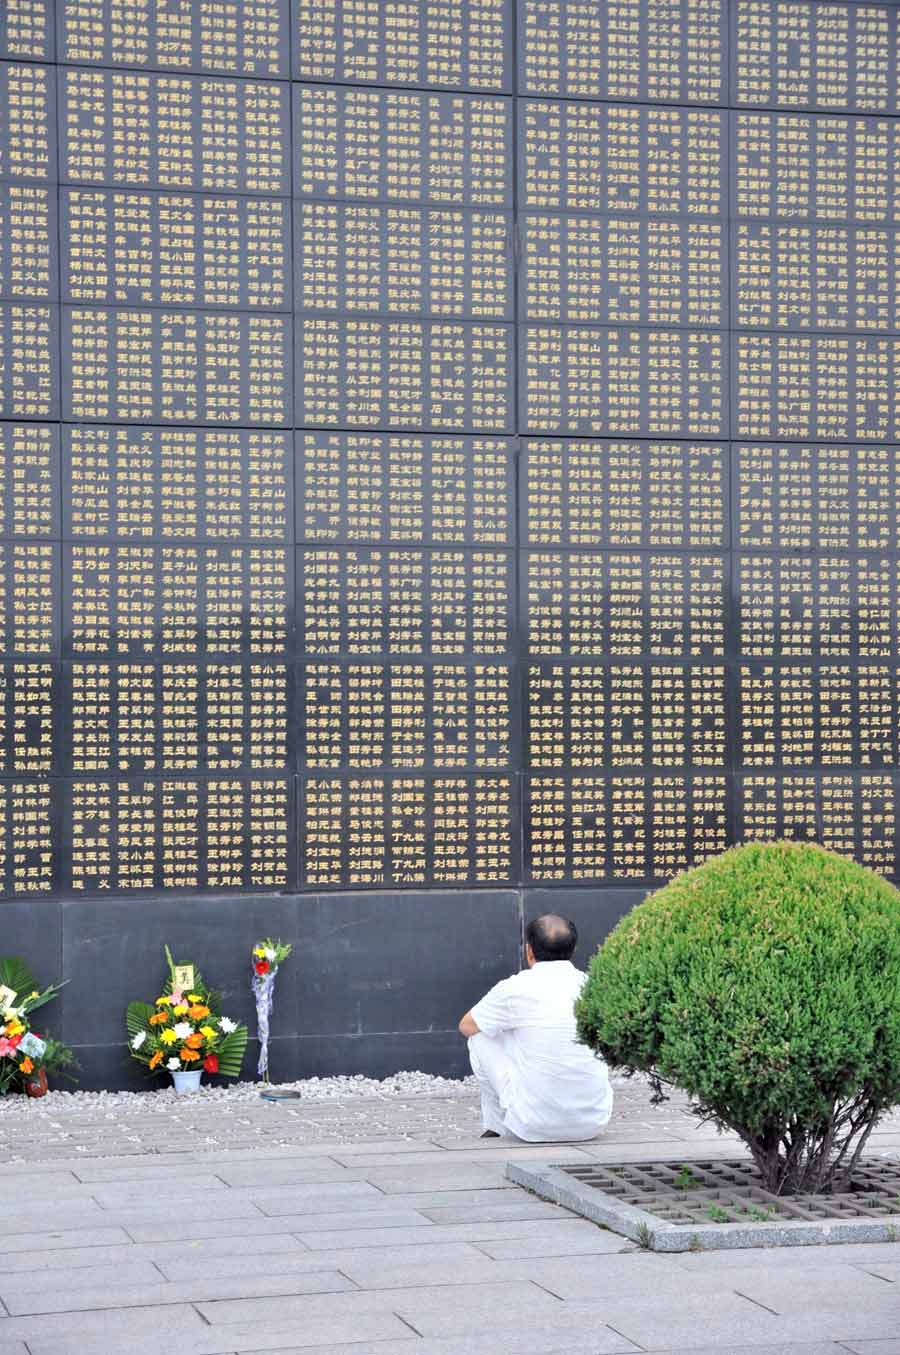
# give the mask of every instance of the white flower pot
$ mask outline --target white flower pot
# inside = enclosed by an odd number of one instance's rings
[[[174,1089],[177,1094],[186,1094],[196,1092],[200,1087],[202,1070],[172,1071]]]

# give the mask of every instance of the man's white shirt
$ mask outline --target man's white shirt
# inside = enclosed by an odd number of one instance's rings
[[[470,1011],[482,1034],[501,1043],[509,1062],[509,1075],[500,1095],[506,1130],[527,1141],[591,1139],[611,1118],[613,1096],[605,1063],[577,1041],[574,1006],[587,976],[569,961],[544,961],[496,984]]]

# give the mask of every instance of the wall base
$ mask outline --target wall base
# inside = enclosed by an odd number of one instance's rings
[[[13,902],[0,905],[2,953],[22,955],[41,983],[67,980],[60,998],[41,1013],[45,1029],[73,1046],[81,1063],[80,1089],[140,1090],[164,1084],[147,1078],[125,1048],[124,1012],[129,1000],[154,998],[165,975],[164,944],[169,944],[176,961],[197,963],[206,981],[222,992],[225,1013],[256,1028],[248,962],[253,943],[266,934],[293,943],[294,952],[277,978],[270,1050],[271,1076],[280,1081],[348,1073],[381,1078],[401,1070],[417,1070],[456,1078],[468,1074],[465,1044],[455,1029],[459,1019],[494,983],[520,968],[522,927],[529,918],[551,910],[571,917],[581,934],[575,962],[585,967],[594,949],[621,916],[646,895],[646,889],[485,890],[367,893]],[[251,1041],[242,1075],[254,1077],[257,1049]]]

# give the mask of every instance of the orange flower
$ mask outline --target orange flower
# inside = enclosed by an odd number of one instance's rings
[[[161,1050],[157,1050],[151,1058],[148,1065],[151,1070],[156,1068],[163,1060],[163,1054]]]
[[[203,1040],[203,1036],[199,1032],[195,1032],[186,1038],[185,1044],[189,1049],[196,1050],[202,1046]]]
[[[210,1008],[201,1003],[190,1007],[188,1014],[194,1021],[202,1020],[210,1014]]]
[[[169,1012],[162,1010],[149,1017],[149,1025],[157,1025],[166,1024],[169,1019]]]
[[[26,1074],[30,1074],[33,1070],[34,1065],[31,1059],[26,1056],[23,1060],[20,1066],[20,1071]]]
[[[198,1060],[200,1056],[195,1049],[184,1047],[181,1051],[180,1056],[182,1063],[189,1063]]]

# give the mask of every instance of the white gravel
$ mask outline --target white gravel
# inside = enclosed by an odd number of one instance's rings
[[[0,1096],[0,1118],[19,1112],[33,1116],[35,1112],[73,1114],[82,1111],[93,1114],[117,1110],[168,1113],[174,1105],[199,1107],[205,1104],[222,1103],[259,1102],[263,1083],[255,1081],[215,1086],[201,1086],[199,1091],[188,1096],[177,1095],[171,1085],[162,1085],[143,1091],[107,1091],[53,1090],[37,1100],[30,1100],[20,1095]],[[476,1079],[454,1080],[414,1071],[398,1073],[382,1080],[373,1080],[362,1075],[307,1079],[290,1083],[272,1084],[274,1090],[299,1092],[301,1102],[317,1102],[363,1098],[384,1101],[424,1097],[470,1099],[476,1092]]]

